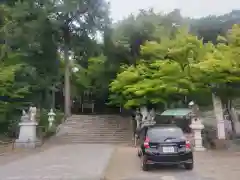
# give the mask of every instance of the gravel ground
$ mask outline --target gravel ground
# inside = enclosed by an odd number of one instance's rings
[[[13,161],[6,164],[0,164],[0,180],[52,180],[98,180],[101,178],[108,163],[114,148],[115,147],[111,145],[95,144],[75,144],[71,145],[57,146],[50,148],[44,150],[26,157],[16,159]]]
[[[111,159],[105,172],[105,180],[146,180],[144,179],[152,180],[194,180],[232,180],[239,180],[240,172],[240,153],[234,152],[223,151],[207,152],[195,152],[195,167],[193,171],[186,171],[185,169],[177,168],[171,168],[163,167],[155,169],[149,172],[144,172],[141,170],[139,158],[136,155],[136,149],[131,147],[117,147]]]

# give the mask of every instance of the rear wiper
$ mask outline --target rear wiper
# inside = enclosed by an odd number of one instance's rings
[[[164,139],[164,141],[170,140],[173,139],[177,139],[174,137],[166,137],[168,138]]]

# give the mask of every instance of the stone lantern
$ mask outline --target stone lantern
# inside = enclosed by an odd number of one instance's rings
[[[203,151],[206,149],[203,146],[202,137],[201,133],[203,128],[204,128],[204,124],[203,126],[202,122],[199,117],[198,113],[199,109],[197,105],[198,104],[195,104],[192,100],[189,104],[189,106],[192,110],[191,118],[192,118],[191,124],[190,126],[193,132],[194,136],[194,150],[197,151]]]
[[[50,109],[50,113],[49,111],[48,116],[49,127],[50,129],[53,125],[53,123],[55,119],[56,114],[53,112],[53,109]]]

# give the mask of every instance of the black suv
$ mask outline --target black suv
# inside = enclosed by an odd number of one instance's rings
[[[178,127],[172,125],[168,125],[160,126],[154,125],[156,126],[152,126],[146,127],[141,133],[142,139],[140,136],[140,147],[138,151],[138,155],[142,160],[141,162],[143,171],[148,171],[150,166],[156,164],[166,165],[183,164],[186,169],[192,170],[194,165],[192,148],[189,141],[186,140],[183,131]]]

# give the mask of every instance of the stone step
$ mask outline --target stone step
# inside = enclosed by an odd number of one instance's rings
[[[60,128],[57,135],[49,140],[53,143],[58,144],[64,143],[62,144],[81,143],[108,143],[112,144],[116,143],[119,144],[126,143],[131,144],[131,133],[130,118],[124,118],[115,115],[111,116],[106,115],[102,116],[102,115],[98,116],[90,115],[74,115],[63,123]]]
[[[131,140],[131,137],[103,137],[95,136],[79,137],[75,137],[64,136],[60,137],[55,137],[54,140],[58,140],[73,141],[92,141],[92,140],[100,142],[109,141],[127,141]]]
[[[131,131],[119,130],[84,130],[78,129],[80,130],[76,129],[70,129],[68,132],[68,134],[87,134],[89,133],[94,134],[103,133],[110,134],[114,133],[125,134],[131,134]]]
[[[131,136],[131,133],[114,133],[116,132],[110,133],[97,132],[93,133],[66,133],[62,135],[73,136],[90,136],[88,135],[95,136],[99,136],[103,135],[111,137],[112,136]]]
[[[69,118],[70,119],[63,121],[65,122],[69,122],[73,121],[78,122],[128,122],[132,119],[130,118],[121,119],[113,118],[109,119],[108,117],[108,119],[104,118],[98,118],[100,117],[95,118],[95,117],[91,119],[89,119],[82,117],[73,117]]]
[[[120,126],[127,126],[128,128],[129,124],[130,123],[116,123],[118,122],[114,123],[105,123],[107,122],[101,123],[91,122],[87,123],[81,122],[83,123],[73,123],[67,122],[69,123],[62,123],[65,125],[71,125],[75,126],[76,125],[82,125],[89,126],[93,125],[104,126],[108,125],[106,126],[111,126],[115,127]]]
[[[102,119],[96,120],[82,120],[84,121],[75,119],[71,119],[63,122],[66,123],[73,123],[71,122],[78,123],[95,123],[99,124],[103,123],[116,124],[114,123],[121,124],[128,124],[130,123],[130,119],[124,120],[100,120]]]
[[[115,144],[122,143],[126,143],[130,144],[131,142],[131,140],[106,140],[99,141],[98,139],[90,139],[92,140],[86,139],[74,139],[70,140],[62,139],[58,139],[56,140],[55,138],[54,143],[54,144],[58,144],[65,143],[63,144],[79,143],[94,143],[92,144],[96,143],[94,144],[98,143],[96,144],[102,143],[100,144],[105,143],[110,143],[108,144],[117,143]]]
[[[132,143],[127,141],[115,142],[117,141],[107,141],[103,142],[95,141],[70,141],[72,142],[68,141],[64,142],[66,141],[60,141],[58,142],[54,142],[50,144],[55,144],[59,145],[64,144],[121,144],[128,145],[132,145]]]
[[[88,131],[79,131],[75,129],[71,131],[69,131],[65,134],[75,134],[79,135],[90,134],[132,134],[131,131],[117,131],[119,130],[113,131],[109,131],[111,130],[107,131],[102,131],[96,130],[90,131],[92,130]]]
[[[83,139],[89,138],[100,139],[104,139],[102,138],[109,139],[131,139],[132,136],[130,135],[124,135],[126,134],[120,135],[113,135],[97,134],[89,134],[87,135],[62,135],[56,136],[56,138],[71,139],[78,139],[76,138]]]
[[[58,139],[71,140],[94,140],[92,139],[96,140],[99,140],[100,142],[106,140],[117,140],[115,141],[122,140],[131,140],[130,136],[129,138],[127,137],[108,137],[110,138],[104,137],[95,137],[97,136],[93,137],[95,136],[81,137],[71,137],[67,136],[65,137],[59,137],[54,139]]]
[[[78,130],[81,131],[107,131],[105,132],[112,131],[125,131],[127,132],[132,130],[125,128],[110,128],[112,127],[99,128],[83,127],[76,127],[62,126],[62,128],[68,129],[72,130],[71,129],[74,131]]]
[[[73,130],[69,132],[75,132],[73,133],[78,132],[132,132],[130,130],[122,129],[95,129],[81,128],[82,129],[78,128],[69,128],[69,130]]]
[[[104,126],[109,126],[113,127],[124,126],[129,127],[129,123],[116,123],[118,122],[114,123],[109,123],[105,122],[103,123],[89,122],[90,123],[82,122],[81,123],[69,122],[65,123],[67,122],[63,123],[65,125],[71,125],[76,126],[74,125],[78,125],[82,126],[80,125],[89,126],[93,125]]]
[[[76,125],[60,125],[63,127],[77,128],[84,129],[122,129],[129,130],[132,128],[128,126],[110,126],[106,125],[102,126],[91,124],[93,125],[78,125],[80,126]]]
[[[107,134],[101,133],[103,134],[66,134],[61,136],[76,137],[94,137],[96,136],[101,137],[105,136],[103,137],[110,137],[110,138],[114,136],[115,137],[128,137],[130,136],[131,138],[131,134]],[[61,137],[60,135],[57,137]]]
[[[94,125],[88,126],[70,126],[64,125],[63,127],[77,128],[84,129],[119,129],[128,130],[131,128],[127,127],[122,127],[124,126],[118,127],[105,126],[101,127],[99,126],[95,127],[91,127]]]
[[[81,137],[74,138],[64,137],[66,138],[60,137],[62,138],[55,138],[49,141],[52,143],[57,143],[55,144],[60,143],[130,143],[132,142],[131,138],[103,138],[89,137],[85,137],[79,138]]]
[[[115,134],[132,134],[130,132],[118,131],[87,131],[83,132],[79,131],[80,132],[76,131],[71,131],[73,132],[69,132],[65,133],[70,135],[71,134],[75,135],[73,134],[80,135],[84,135],[87,134],[85,135],[90,134],[110,134],[108,135]]]

